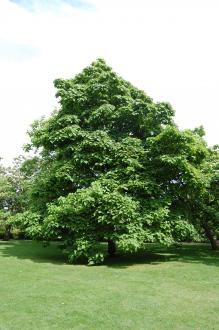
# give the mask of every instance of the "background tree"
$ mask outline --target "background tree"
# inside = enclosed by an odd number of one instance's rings
[[[215,145],[215,148],[209,149],[209,155],[208,157],[202,166],[201,170],[205,178],[206,185],[205,186],[205,190],[203,194],[194,200],[194,205],[195,209],[193,212],[196,218],[196,222],[203,228],[206,236],[209,240],[213,249],[216,250],[217,248],[217,243],[216,239],[218,235],[219,231],[219,154],[218,149]]]
[[[218,180],[219,158],[218,150],[215,148],[208,148],[203,138],[204,134],[203,128],[198,128],[193,131],[189,130],[181,131],[174,127],[169,127],[156,137],[150,140],[150,145],[149,152],[151,164],[157,181],[163,188],[166,196],[170,196],[171,202],[171,211],[181,217],[187,219],[188,223],[192,223],[201,234],[204,230],[205,236],[209,239],[213,249],[217,248],[215,237],[219,226]]]
[[[6,241],[9,237],[9,229],[7,225],[6,226],[6,221],[10,213],[9,214],[9,209],[11,205],[11,203],[13,199],[13,192],[12,187],[6,175],[6,170],[1,164],[0,169],[0,225],[1,233]]]
[[[19,157],[14,159],[13,166],[9,167],[0,166],[0,212],[1,230],[3,234],[5,240],[10,238],[10,230],[11,226],[8,220],[11,216],[13,216],[17,213],[23,211],[26,203],[24,194],[25,188],[25,183],[24,178],[20,170],[21,163],[23,163],[24,159],[23,157]]]

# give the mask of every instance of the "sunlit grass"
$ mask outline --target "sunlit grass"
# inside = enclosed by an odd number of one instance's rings
[[[44,249],[39,243],[27,241],[0,242],[0,329],[4,330],[29,329],[146,329],[150,330],[171,329],[192,329],[196,330],[219,329],[219,254],[210,250],[208,245],[185,245],[180,248],[170,248],[166,249],[155,245],[147,245],[146,251],[135,255],[120,256],[114,259],[108,260],[101,266],[69,265],[55,244]]]

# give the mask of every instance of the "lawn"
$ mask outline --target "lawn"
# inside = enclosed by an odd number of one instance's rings
[[[208,245],[185,245],[179,248],[164,248],[154,245],[147,245],[145,252],[137,255],[117,257],[113,260],[109,260],[101,266],[69,265],[55,244],[46,248],[37,243],[29,241],[12,241],[6,242],[0,241],[0,329],[4,330],[65,329],[116,329],[181,330],[191,329],[196,330],[219,329],[219,254],[210,250]]]

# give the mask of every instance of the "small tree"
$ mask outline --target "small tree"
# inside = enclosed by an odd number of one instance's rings
[[[15,215],[15,214],[24,210],[25,202],[24,192],[25,188],[25,183],[24,178],[20,170],[20,166],[23,161],[23,157],[18,157],[20,158],[15,159],[12,167],[5,167],[1,166],[0,169],[0,218],[2,231],[4,232],[4,239],[7,240],[9,239],[11,235],[10,232],[11,226],[9,221],[10,217]]]

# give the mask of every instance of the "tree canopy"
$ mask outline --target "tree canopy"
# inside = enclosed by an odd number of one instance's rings
[[[217,184],[218,152],[208,148],[202,137],[203,129],[180,131],[173,122],[174,111],[169,103],[156,103],[146,94],[118,76],[103,60],[99,59],[72,79],[64,80],[58,79],[54,82],[61,107],[53,113],[50,118],[35,121],[29,134],[32,142],[25,148],[38,150],[38,155],[24,163],[22,169],[31,184],[28,191],[28,206],[27,211],[17,216],[16,221],[25,227],[31,237],[47,240],[58,239],[63,240],[72,262],[82,257],[87,259],[89,263],[98,263],[104,260],[105,254],[99,242],[108,241],[110,254],[115,253],[116,246],[125,251],[135,251],[143,247],[146,241],[170,244],[183,238],[194,237],[206,223],[206,218],[203,212],[214,212],[214,230],[218,229],[217,215],[218,205],[215,198],[212,207],[212,195]],[[209,162],[213,162],[211,174],[208,170]]]

